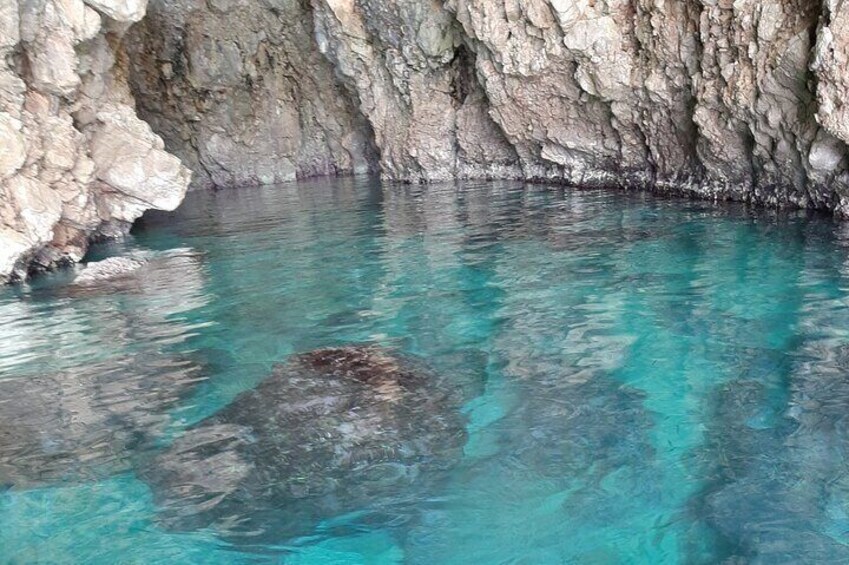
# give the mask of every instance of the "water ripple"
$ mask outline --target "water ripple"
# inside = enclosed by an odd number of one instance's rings
[[[0,294],[0,486],[0,562],[565,563],[757,563],[846,562],[849,558],[849,228],[827,218],[601,191],[483,182],[420,187],[384,185],[369,179],[338,179],[215,193],[194,193],[175,214],[148,214],[129,241],[94,247],[92,259],[127,254],[145,259],[143,267],[130,276],[90,286],[75,285],[70,271]],[[293,354],[354,343],[376,343],[422,359],[434,373],[455,383],[469,401],[452,417],[466,422],[467,441],[457,464],[416,489],[391,489],[409,469],[389,460],[372,468],[380,494],[353,504],[304,496],[297,508],[262,505],[260,496],[239,499],[240,512],[285,524],[296,520],[303,537],[267,532],[261,540],[233,542],[205,529],[173,531],[140,472],[216,415],[229,414],[228,404],[256,387]],[[375,399],[365,395],[334,434],[357,429],[356,412],[380,418]],[[313,454],[314,483],[329,480],[330,451]],[[287,423],[294,434],[314,431],[316,421],[293,413]],[[320,387],[302,387],[287,396],[312,395],[305,405],[321,405]],[[410,430],[427,419],[413,411],[393,424]],[[270,421],[273,402],[257,402],[256,421]],[[257,443],[286,447],[276,434]],[[267,478],[272,489],[293,477]]]

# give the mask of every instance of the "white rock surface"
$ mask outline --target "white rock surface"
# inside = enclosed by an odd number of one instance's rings
[[[4,150],[0,154],[0,280],[26,278],[30,272],[81,259],[91,237],[120,234],[147,208],[173,209],[182,201],[191,173],[163,149],[163,141],[135,115],[134,102],[124,79],[126,62],[120,40],[128,24],[144,16],[145,0],[0,0],[0,146]]]

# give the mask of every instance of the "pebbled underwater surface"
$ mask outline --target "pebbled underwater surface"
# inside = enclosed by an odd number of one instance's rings
[[[127,242],[95,246],[91,260],[122,254],[141,258],[139,267],[112,281],[74,283],[71,271],[0,292],[0,563],[717,563],[843,563],[849,559],[849,226],[817,214],[764,212],[614,192],[554,188],[502,182],[407,187],[361,178],[324,180],[216,193],[193,193],[176,213],[148,215]],[[262,473],[262,488],[238,499],[238,515],[262,522],[262,536],[232,535],[185,499],[183,522],[176,526],[169,512],[179,489],[163,497],[155,476],[168,454],[218,426],[246,426],[252,461],[277,461],[281,426],[310,446],[309,469],[297,468],[305,453]],[[316,352],[365,345],[384,351],[424,380],[414,388],[381,381],[373,396],[329,380],[343,402],[321,421],[294,408],[328,396],[316,381],[266,388],[301,364]],[[386,433],[394,462],[366,488],[357,474],[339,473],[341,463],[383,457],[379,434]],[[308,496],[329,481],[345,487],[331,503]],[[307,485],[297,503],[267,493]],[[375,407],[387,396],[401,400],[391,414]]]

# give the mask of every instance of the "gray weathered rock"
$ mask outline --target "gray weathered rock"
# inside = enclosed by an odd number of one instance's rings
[[[394,180],[428,181],[460,177],[508,177],[653,189],[711,198],[828,209],[849,215],[848,115],[842,103],[849,91],[847,9],[840,0],[824,0],[822,4],[787,0],[657,2],[653,0],[532,0],[528,1],[450,0],[443,3],[375,0],[281,0],[260,6],[223,2],[203,11],[195,2],[159,2],[151,4],[152,19],[134,37],[136,59],[133,83],[146,115],[174,149],[214,183],[231,184],[245,180],[277,179],[335,169],[311,167],[317,153],[302,150],[302,136],[328,132],[327,121],[336,122],[338,135],[356,135],[359,141],[373,136],[383,175]],[[316,112],[316,92],[326,92],[319,102],[334,111]]]
[[[201,263],[202,256],[190,248],[178,248],[161,252],[137,252],[127,256],[112,257],[99,261],[89,262],[77,268],[77,273],[70,285],[62,289],[61,294],[66,293],[75,296],[121,292],[139,292],[143,293],[158,292],[180,280],[188,294],[183,299],[183,306],[190,307],[194,301],[189,298],[198,285],[197,272]]]
[[[333,67],[319,53],[312,36],[312,13],[306,0],[272,0],[264,3],[245,0],[182,0],[174,1],[152,0],[147,17],[129,33],[127,43],[131,61],[131,81],[141,114],[165,139],[169,149],[195,170],[195,186],[231,186],[288,181],[298,177],[372,171],[376,158],[369,127],[356,110],[351,97],[335,79]]]
[[[3,150],[0,159],[0,280],[26,277],[29,271],[83,258],[89,238],[123,233],[146,208],[174,209],[182,199],[191,173],[163,149],[162,140],[136,116],[125,78],[126,61],[119,41],[126,28],[145,14],[144,0],[38,0],[32,1],[0,0],[0,144]]]
[[[318,350],[297,356],[280,366],[255,389],[242,394],[221,412],[197,424],[141,470],[142,477],[150,483],[166,523],[179,529],[211,526],[231,536],[271,536],[280,539],[308,531],[322,518],[330,518],[405,493],[411,496],[441,470],[458,461],[466,438],[465,421],[459,410],[463,399],[458,385],[379,347],[358,346]]]
[[[358,2],[354,0],[314,1],[316,35],[320,50],[332,61],[347,87],[356,94],[360,109],[370,122],[381,154],[381,170],[387,178],[418,182],[464,177],[515,177],[520,175],[516,154],[488,114],[489,106],[475,75],[474,56],[465,46],[462,32],[451,14],[437,2]]]
[[[131,85],[141,115],[196,174],[195,186],[230,186],[281,181],[311,175],[362,172],[378,168],[389,179],[424,182],[460,177],[537,179],[578,184],[644,188],[707,198],[831,210],[849,217],[849,113],[844,102],[849,96],[849,9],[842,0],[687,0],[675,3],[652,0],[447,0],[443,2],[368,0],[175,0],[36,1],[1,0],[0,5],[0,52],[6,63],[0,70],[0,240],[0,277],[80,256],[91,234],[115,234],[148,207],[172,208],[179,200],[188,175],[166,152],[157,136],[135,118],[126,80]],[[142,19],[124,36],[128,23]]]

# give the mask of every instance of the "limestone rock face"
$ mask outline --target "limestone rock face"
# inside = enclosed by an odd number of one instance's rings
[[[279,540],[308,532],[318,522],[373,505],[397,503],[399,494],[412,498],[444,470],[458,461],[466,440],[465,420],[460,411],[464,397],[458,384],[392,352],[373,346],[353,346],[318,350],[299,355],[281,365],[255,389],[241,394],[226,408],[189,429],[173,446],[141,468],[139,475],[150,484],[166,524],[179,530],[211,526],[234,539],[245,536],[255,540],[261,535]]]
[[[358,2],[354,0],[314,1],[315,31],[320,50],[332,61],[349,90],[356,93],[360,109],[370,122],[381,154],[381,171],[390,179],[416,182],[475,177],[514,177],[520,174],[517,155],[488,114],[489,104],[475,74],[475,56],[465,45],[463,32],[452,15],[437,2]]]
[[[174,208],[189,178],[171,152],[193,169],[196,187],[268,183],[315,175],[380,171],[387,179],[420,182],[460,178],[513,178],[655,190],[707,198],[830,210],[849,217],[849,71],[849,9],[843,0],[681,0],[424,0],[150,0],[0,0],[0,220],[0,277],[22,276],[28,268],[79,258],[90,236],[117,234],[146,208]],[[136,119],[133,95],[139,114],[153,129]]]
[[[286,181],[305,176],[367,172],[373,170],[377,159],[369,126],[355,108],[352,95],[335,79],[333,66],[319,53],[313,37],[312,12],[306,0],[272,0],[261,2],[246,0],[153,0],[148,7],[148,16],[132,30],[126,43],[132,60],[130,80],[142,115],[165,139],[169,149],[195,170],[195,187],[225,187]]]
[[[92,237],[121,235],[146,208],[174,209],[181,200],[190,179],[190,172],[164,150],[162,140],[135,115],[134,103],[124,79],[126,62],[119,41],[128,26],[145,15],[144,0],[0,0],[0,211],[0,280],[25,278],[29,272],[81,259]]]
[[[356,170],[355,146],[365,155],[369,139],[377,146],[381,173],[389,179],[419,182],[472,177],[507,177],[654,189],[709,198],[826,209],[849,215],[849,116],[843,103],[849,93],[849,10],[843,1],[692,0],[665,2],[654,0],[448,0],[444,2],[401,0],[276,0],[258,4],[219,0],[204,9],[199,0],[155,1],[134,42],[133,86],[150,122],[202,177],[218,184],[286,178],[313,173]],[[349,140],[342,153],[328,140]]]
[[[389,177],[412,180],[474,175],[479,169],[446,165],[473,152],[464,151],[463,139],[474,139],[479,147],[508,145],[504,152],[477,151],[490,166],[494,155],[514,156],[524,178],[656,189],[779,205],[827,208],[843,212],[848,180],[845,143],[849,127],[842,103],[847,91],[847,10],[841,1],[826,1],[824,6],[793,0],[769,2],[759,0],[660,2],[649,0],[534,0],[528,1],[452,0],[442,3],[387,2],[383,0],[314,0],[317,41],[357,96],[381,146],[383,171]],[[482,109],[453,121],[470,103]],[[444,121],[438,128],[434,116]]]

